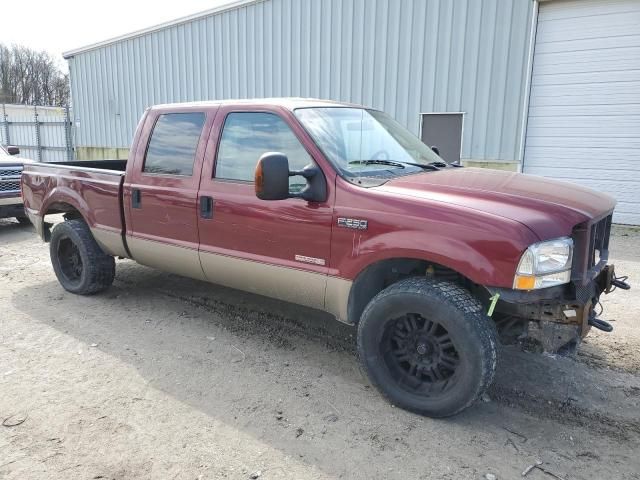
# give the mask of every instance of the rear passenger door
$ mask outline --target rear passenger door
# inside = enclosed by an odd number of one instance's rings
[[[137,262],[189,277],[204,279],[198,256],[198,243],[197,194],[206,142],[215,112],[200,110],[186,109],[182,111],[173,111],[152,110],[148,115],[145,126],[148,142],[137,147],[136,163],[132,171],[132,176],[125,188],[127,207],[129,213],[127,241],[132,256]]]
[[[271,151],[283,152],[288,156],[291,170],[300,169],[314,161],[304,141],[300,127],[287,116],[286,112],[224,106],[219,110],[213,130],[215,134],[207,152],[207,164],[204,169],[199,193],[201,205],[211,204],[210,214],[201,211],[199,219],[201,264],[209,281],[317,308],[323,308],[329,257],[332,216],[332,186],[326,202],[309,202],[299,199],[276,201],[261,201],[255,195],[254,174],[257,161],[262,154]],[[303,188],[306,183],[302,177],[290,177],[290,189],[294,191]]]

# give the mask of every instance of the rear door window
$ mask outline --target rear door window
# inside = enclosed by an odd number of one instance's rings
[[[192,113],[172,113],[160,115],[155,124],[147,150],[144,163],[143,171],[147,173],[183,176],[192,176],[195,155],[200,137],[205,121],[205,114],[200,112]]]
[[[253,182],[255,169],[258,160],[265,152],[279,152],[284,154],[288,157],[290,170],[299,170],[312,163],[312,159],[288,125],[282,118],[275,114],[263,112],[236,112],[228,114],[225,120],[216,162],[215,178]],[[290,177],[290,186],[295,190],[301,188],[305,185],[303,177]]]

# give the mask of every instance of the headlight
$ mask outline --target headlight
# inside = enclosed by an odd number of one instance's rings
[[[543,288],[568,283],[571,277],[571,268],[573,248],[573,242],[571,238],[561,238],[533,244],[523,253],[517,268],[514,280],[514,289],[529,290]]]

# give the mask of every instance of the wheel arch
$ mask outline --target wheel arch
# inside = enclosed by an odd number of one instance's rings
[[[472,281],[457,271],[447,266],[423,257],[392,257],[375,261],[362,269],[354,279],[349,290],[346,312],[346,319],[347,323],[356,325],[368,303],[381,291],[390,285],[410,276],[431,276],[449,280],[467,286],[474,283]]]
[[[67,198],[63,199],[52,199],[43,206],[42,213],[39,217],[38,221],[41,222],[40,229],[36,225],[37,230],[42,232],[41,236],[45,242],[49,242],[51,237],[51,228],[53,224],[46,221],[46,217],[50,215],[63,213],[65,220],[76,219],[80,219],[89,225],[85,216],[81,211],[81,207],[78,206],[76,202]]]

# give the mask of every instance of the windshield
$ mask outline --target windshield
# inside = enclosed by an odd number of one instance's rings
[[[5,156],[9,156],[8,152],[5,149],[1,144],[0,147],[0,157]]]
[[[296,109],[295,114],[328,158],[346,176],[393,176],[419,172],[431,164],[443,167],[447,165],[433,150],[388,115],[379,111],[348,107],[314,107]]]

